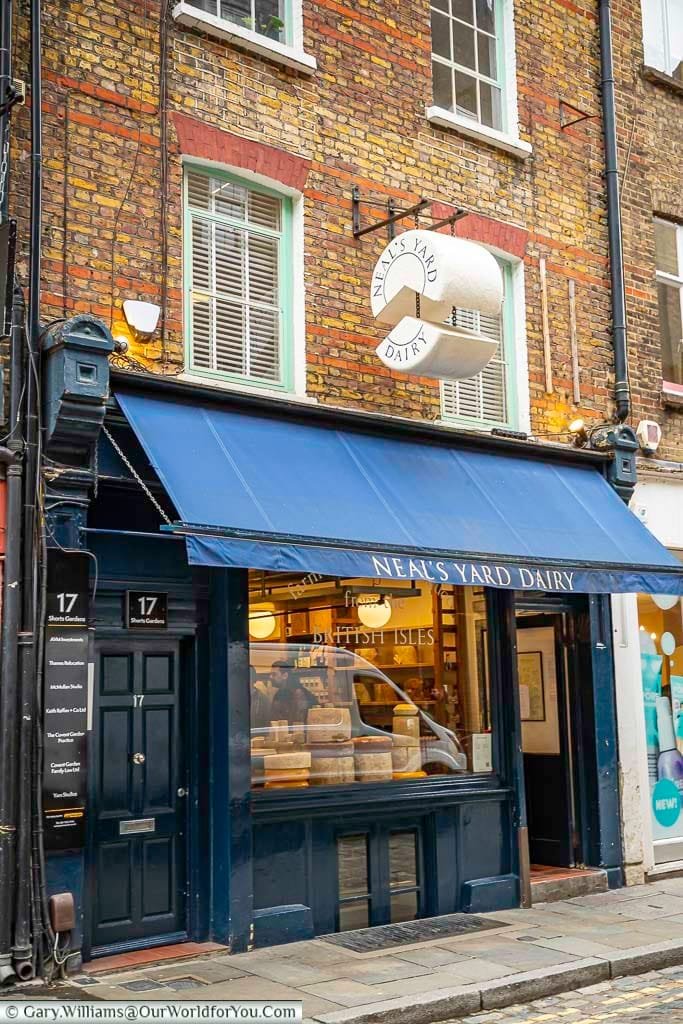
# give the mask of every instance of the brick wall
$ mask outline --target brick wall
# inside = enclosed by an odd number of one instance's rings
[[[538,432],[561,431],[573,416],[568,300],[569,280],[575,280],[581,375],[581,413],[595,422],[611,416],[613,382],[600,118],[596,5],[590,0],[516,0],[515,9],[521,136],[534,146],[526,161],[427,123],[424,108],[431,102],[429,0],[398,6],[376,1],[304,0],[305,49],[318,60],[318,70],[309,77],[168,21],[168,279],[164,337],[131,353],[160,370],[178,369],[183,360],[182,313],[181,146],[175,113],[283,153],[283,167],[306,168],[304,188],[307,392],[322,402],[432,419],[440,414],[436,382],[390,373],[373,352],[382,335],[369,312],[369,283],[374,261],[387,240],[383,232],[353,241],[350,193],[355,183],[376,206],[364,207],[364,217],[382,216],[388,197],[407,206],[422,196],[447,206],[462,206],[473,212],[457,229],[485,240],[508,237],[526,243],[526,310],[532,426]],[[58,0],[44,4],[44,136],[45,172],[43,319],[85,310],[101,316],[120,334],[123,298],[161,299],[162,263],[160,183],[159,0]],[[12,209],[20,216],[24,260],[26,243],[28,109],[18,112]],[[546,258],[554,392],[545,390],[539,258]],[[18,5],[17,76],[28,51],[23,5]],[[585,113],[591,117],[563,130],[562,122]],[[507,235],[490,220],[519,229]],[[653,295],[643,284],[646,308]]]
[[[643,418],[655,419],[663,427],[663,442],[656,456],[683,462],[683,407],[666,406],[662,393],[662,373],[655,268],[653,213],[683,223],[683,89],[675,90],[645,78],[642,71],[644,62],[640,0],[614,0],[615,67],[619,121],[620,167],[622,174],[622,206],[629,334],[629,353],[634,423]]]

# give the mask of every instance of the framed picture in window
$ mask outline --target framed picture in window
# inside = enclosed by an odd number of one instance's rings
[[[520,702],[520,715],[522,721],[533,722],[545,722],[546,716],[542,651],[537,651],[518,653],[518,671]]]

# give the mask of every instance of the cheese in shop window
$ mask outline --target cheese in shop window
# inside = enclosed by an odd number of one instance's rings
[[[434,775],[463,775],[492,771],[490,690],[488,676],[486,595],[483,589],[421,583],[378,585],[377,581],[251,571],[249,579],[250,596],[249,611],[252,783],[255,788],[268,790],[424,780]]]

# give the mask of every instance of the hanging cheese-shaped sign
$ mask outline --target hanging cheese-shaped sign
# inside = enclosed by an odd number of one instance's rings
[[[479,244],[463,239],[424,230],[409,230],[391,241],[380,257],[373,272],[371,298],[373,315],[381,322],[392,326],[391,332],[377,348],[378,357],[390,368],[427,377],[455,379],[467,378],[481,371],[494,355],[498,343],[475,330],[450,324],[454,309],[468,309],[492,316],[500,314],[503,298],[502,273],[494,256]]]

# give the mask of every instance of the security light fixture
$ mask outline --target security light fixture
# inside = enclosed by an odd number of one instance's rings
[[[138,334],[149,335],[153,334],[158,324],[160,313],[160,306],[149,302],[134,300],[124,300],[123,305],[123,313],[130,328]]]
[[[573,437],[573,442],[576,447],[584,447],[588,440],[588,435],[583,418],[578,417],[569,423],[568,430]]]

